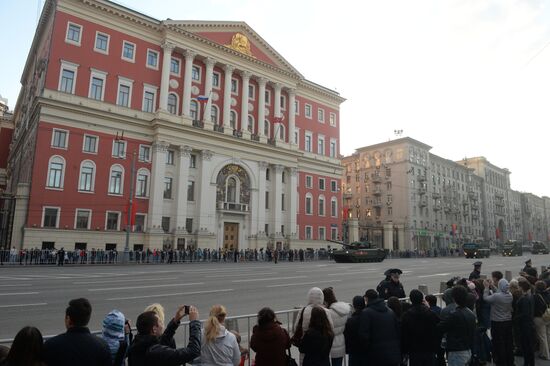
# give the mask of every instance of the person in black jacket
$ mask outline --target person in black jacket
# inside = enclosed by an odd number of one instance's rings
[[[363,366],[367,360],[363,357],[364,351],[360,341],[359,333],[360,319],[361,314],[365,306],[365,299],[361,296],[355,296],[353,299],[353,305],[354,311],[351,316],[346,322],[344,333],[346,353],[349,355],[349,366]]]
[[[523,292],[517,303],[517,317],[519,326],[521,346],[524,362],[524,366],[535,366],[534,351],[534,336],[535,332],[533,308],[534,308],[533,298],[530,292],[531,288],[530,283],[523,281],[518,284]]]
[[[400,276],[403,272],[399,269],[395,268],[387,271],[385,274],[389,274],[390,276],[389,280],[385,280],[381,282],[377,288],[378,296],[385,300],[386,300],[393,296],[399,298],[397,299],[405,298],[405,292],[403,286],[400,282]]]
[[[543,359],[549,360],[550,356],[548,340],[547,334],[550,334],[550,324],[544,321],[543,316],[547,310],[548,305],[550,302],[550,295],[547,291],[547,287],[544,281],[537,281],[535,285],[535,294],[533,295],[534,303],[534,320],[539,346],[539,357]]]
[[[368,289],[365,294],[366,302],[366,307],[362,312],[360,318],[359,335],[362,348],[365,349],[365,356],[369,364],[380,366],[395,366],[401,364],[401,358],[399,332],[398,320],[393,311],[386,306],[383,299],[379,298],[376,290]]]
[[[409,296],[412,306],[408,311],[403,314],[401,321],[401,345],[403,354],[409,355],[410,366],[415,366],[434,365],[436,352],[438,351],[440,339],[437,335],[436,326],[440,319],[423,302],[423,294],[418,290],[412,290]]]
[[[304,354],[302,366],[330,366],[330,351],[332,347],[334,336],[331,325],[328,319],[325,309],[319,306],[314,306],[311,312],[311,316],[308,328],[303,337],[299,347],[300,353]]]
[[[111,366],[112,362],[109,348],[105,341],[91,334],[87,326],[91,316],[92,308],[90,303],[86,298],[72,299],[66,309],[65,322],[67,332],[50,339],[44,345],[44,359],[47,365],[64,366],[72,366],[76,365],[83,366]]]
[[[463,286],[457,285],[452,290],[451,294],[457,306],[454,312],[451,312],[448,317],[441,321],[437,326],[440,334],[446,334],[446,349],[448,353],[447,361],[449,366],[463,366],[468,365],[472,355],[471,350],[473,346],[476,327],[476,319],[475,315],[466,305],[468,292]]]
[[[162,326],[156,313],[152,311],[145,312],[139,315],[136,324],[138,332],[128,352],[128,366],[174,366],[183,364],[191,361],[200,355],[201,334],[198,310],[193,306],[189,306],[190,331],[189,338],[189,342],[186,348],[175,349],[170,346],[172,344],[174,335],[179,325],[181,320],[185,315],[185,306],[180,306],[177,311],[174,317],[163,332]]]

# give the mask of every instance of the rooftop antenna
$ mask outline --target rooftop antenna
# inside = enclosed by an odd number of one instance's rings
[[[401,137],[403,133],[403,129],[395,129],[394,132],[394,136],[395,134],[396,138],[400,138]]]

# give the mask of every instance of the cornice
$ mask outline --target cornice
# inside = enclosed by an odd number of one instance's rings
[[[161,22],[158,20],[136,11],[110,1],[98,0],[77,0],[84,4],[108,13],[133,22],[139,25],[147,27],[159,32]]]

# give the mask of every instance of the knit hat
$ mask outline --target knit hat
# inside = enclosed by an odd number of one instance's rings
[[[359,295],[355,296],[354,296],[352,303],[353,303],[353,308],[356,310],[361,310],[365,308],[365,301],[363,297]]]
[[[125,318],[124,314],[117,310],[113,310],[108,314],[103,321],[103,334],[105,338],[110,338],[120,340],[124,340],[125,335],[124,332]]]
[[[322,305],[324,302],[324,295],[321,289],[317,287],[312,287],[308,292],[307,297],[307,301],[308,305]]]

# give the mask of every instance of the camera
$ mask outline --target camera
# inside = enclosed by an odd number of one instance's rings
[[[189,315],[190,307],[189,305],[184,305],[184,313],[185,315]]]

